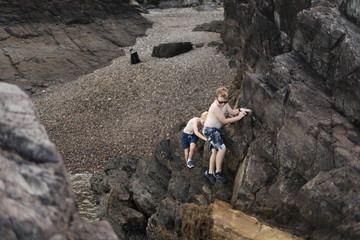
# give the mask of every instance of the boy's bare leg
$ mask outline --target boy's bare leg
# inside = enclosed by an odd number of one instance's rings
[[[190,145],[190,149],[187,160],[190,159],[192,160],[192,158],[194,154],[196,146],[196,144],[195,143],[191,143]]]
[[[222,170],[222,166],[226,150],[226,148],[222,148],[224,149],[219,149],[216,156],[216,172],[221,172]]]
[[[189,156],[189,148],[185,148],[187,149],[184,149],[185,161],[186,164],[187,162],[187,160]]]
[[[208,173],[211,174],[215,172],[215,168],[217,155],[217,151],[216,149],[212,149],[212,153],[210,157],[209,165],[209,169]]]

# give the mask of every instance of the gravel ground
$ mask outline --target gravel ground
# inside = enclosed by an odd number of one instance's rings
[[[237,71],[228,67],[228,60],[213,47],[206,46],[209,42],[216,41],[221,42],[220,35],[216,33],[204,32],[191,32],[195,25],[223,19],[223,10],[219,9],[215,11],[199,12],[190,8],[182,9],[152,10],[143,16],[154,22],[153,28],[147,30],[147,36],[138,39],[136,45],[123,50],[128,54],[113,60],[111,65],[83,76],[72,82],[58,86],[54,86],[47,89],[33,100],[41,119],[51,139],[56,145],[64,160],[66,167],[70,173],[91,173],[103,167],[109,159],[126,153],[146,155],[150,156],[153,152],[157,143],[168,134],[175,125],[184,122],[208,109],[214,98],[215,89],[221,86],[229,87]],[[167,59],[151,57],[152,48],[161,43],[174,42],[189,41],[194,44],[204,43],[203,47],[197,48],[187,53]],[[128,53],[130,48],[135,48],[138,52],[142,63],[134,65],[129,64],[130,57]]]

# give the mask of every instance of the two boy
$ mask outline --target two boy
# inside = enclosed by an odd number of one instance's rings
[[[231,108],[228,102],[228,91],[225,87],[217,88],[214,102],[211,105],[208,111],[206,119],[203,125],[202,133],[201,138],[209,142],[211,153],[209,164],[209,168],[204,174],[209,180],[213,185],[217,181],[223,184],[227,181],[222,171],[222,166],[226,150],[226,147],[222,140],[220,135],[220,131],[221,127],[227,124],[237,122],[249,113],[251,113],[250,109],[243,108],[235,109]],[[236,117],[226,118],[227,113]],[[195,148],[197,140],[196,141],[194,147]],[[186,157],[186,151],[185,154]]]

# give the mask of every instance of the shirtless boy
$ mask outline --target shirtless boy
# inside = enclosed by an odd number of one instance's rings
[[[252,111],[245,108],[236,109],[232,109],[228,103],[228,90],[223,87],[216,90],[216,94],[215,101],[211,105],[208,112],[208,115],[204,124],[203,133],[209,143],[211,151],[211,155],[209,163],[209,169],[205,173],[205,175],[213,185],[217,181],[223,184],[227,181],[222,171],[222,165],[226,151],[226,147],[221,138],[219,130],[224,125],[238,121]],[[231,115],[235,115],[235,117],[225,118],[227,113]]]
[[[203,112],[200,117],[201,118],[195,117],[188,121],[188,122],[182,133],[181,140],[182,147],[184,150],[186,164],[188,168],[193,168],[194,166],[192,159],[194,153],[196,148],[196,144],[199,138],[204,139],[202,140],[206,141],[206,139],[200,132],[200,128],[201,130],[207,117],[207,112]]]

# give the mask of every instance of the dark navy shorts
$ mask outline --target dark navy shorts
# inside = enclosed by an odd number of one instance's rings
[[[196,144],[199,138],[199,137],[194,134],[188,134],[183,132],[181,138],[181,144],[183,149],[185,149],[190,148],[190,144],[193,143],[195,143]]]
[[[209,143],[209,149],[222,149],[226,147],[220,135],[219,129],[215,128],[204,127],[203,129],[203,133]]]

